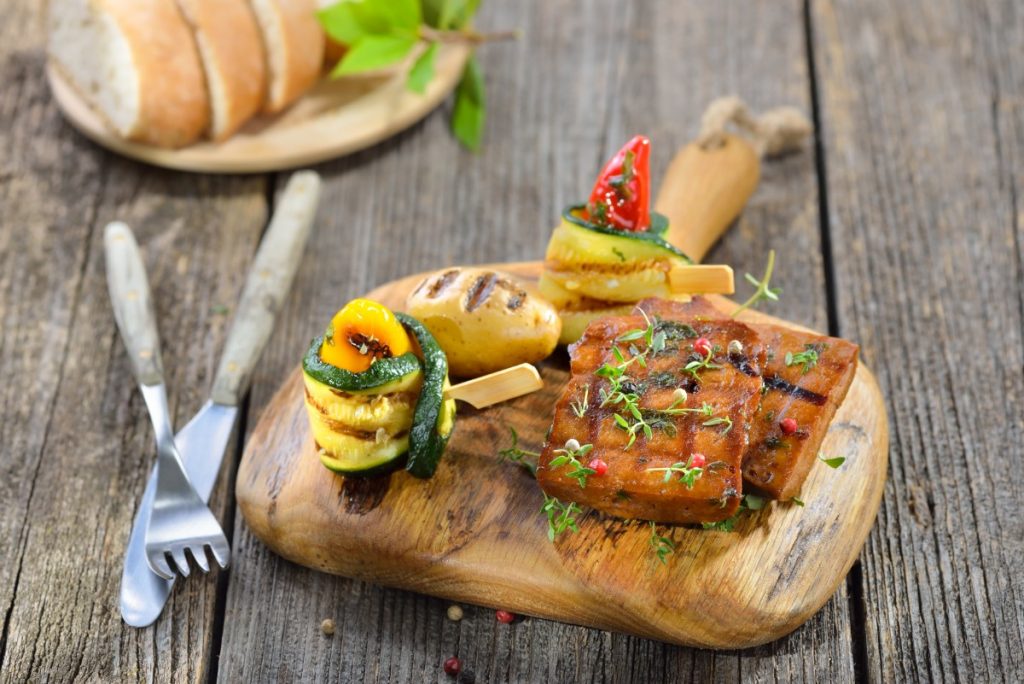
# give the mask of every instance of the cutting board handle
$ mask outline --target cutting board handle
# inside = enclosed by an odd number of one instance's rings
[[[694,141],[680,149],[668,167],[655,202],[655,209],[669,218],[668,241],[677,246],[697,262],[701,261],[709,250],[741,212],[758,183],[760,168],[759,156],[751,144],[736,135],[722,134],[706,145]]]

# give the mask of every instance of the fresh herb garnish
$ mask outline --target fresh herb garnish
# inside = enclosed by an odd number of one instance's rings
[[[584,393],[582,399],[571,402],[570,407],[573,412],[579,419],[584,417],[589,406],[589,385],[584,385]]]
[[[684,367],[684,372],[691,375],[697,382],[701,382],[699,373],[703,370],[720,369],[722,366],[712,362],[714,353],[714,349],[709,349],[704,357],[689,361]]]
[[[547,517],[548,525],[548,539],[553,542],[559,535],[568,530],[579,532],[576,516],[582,511],[574,501],[564,505],[559,499],[544,494],[544,503],[540,511]]]
[[[751,494],[746,494],[742,497],[739,510],[732,516],[722,521],[702,523],[703,529],[727,532],[732,532],[743,514],[749,511],[757,511],[763,509],[767,501],[762,497]]]
[[[806,374],[817,365],[819,359],[819,355],[823,350],[823,345],[819,344],[805,344],[803,351],[797,353],[787,352],[784,359],[786,366],[789,367],[802,364],[803,366],[802,374]]]
[[[627,257],[622,251],[615,247],[613,247],[612,252],[623,262],[627,261]]]
[[[630,199],[631,195],[628,183],[632,180],[634,175],[633,170],[635,155],[633,151],[627,151],[624,156],[621,173],[614,176],[608,179],[608,184],[615,189],[617,196],[624,201]]]
[[[799,498],[794,496],[790,500],[792,503],[798,506],[803,507],[805,506],[805,502]]]
[[[517,38],[517,32],[485,34],[473,30],[469,25],[480,4],[480,0],[362,0],[337,2],[317,12],[320,23],[330,37],[348,48],[331,73],[332,78],[390,67],[412,57],[418,50],[422,50],[410,68],[405,87],[422,95],[435,75],[435,64],[441,43],[460,43],[473,46],[492,41]],[[471,56],[467,62],[455,94],[452,122],[453,133],[462,144],[474,151],[478,149],[482,138],[486,106],[483,79],[477,59]]]
[[[580,445],[576,439],[568,439],[563,448],[554,451],[555,456],[549,463],[549,468],[556,468],[565,465],[569,465],[570,469],[567,475],[578,482],[581,489],[586,487],[587,478],[597,472],[593,469],[586,466],[579,460],[592,450],[593,444]]]
[[[764,300],[777,301],[782,290],[781,288],[770,288],[770,280],[774,266],[775,258],[775,254],[774,250],[770,250],[766,269],[764,275],[760,281],[749,273],[745,273],[745,279],[756,288],[755,293],[733,312],[732,317],[738,316],[742,311],[755,306]]]
[[[818,458],[820,460],[830,467],[830,468],[837,469],[844,464],[846,458],[841,456],[837,457],[829,458],[819,451]]]
[[[650,520],[651,535],[649,542],[651,547],[657,555],[659,561],[663,564],[667,564],[668,557],[675,552],[675,544],[671,539],[658,533],[655,522]]]
[[[703,474],[705,468],[699,467],[691,467],[693,458],[692,456],[685,462],[678,462],[668,467],[652,468],[648,468],[646,472],[664,472],[663,482],[668,483],[674,474],[679,474],[679,482],[683,483],[687,489],[692,489],[695,483]]]
[[[531,475],[536,476],[537,464],[537,460],[541,454],[536,452],[520,449],[518,445],[518,434],[514,428],[509,427],[512,439],[512,444],[509,448],[499,451],[499,459],[502,461],[510,461],[519,465],[528,471]]]

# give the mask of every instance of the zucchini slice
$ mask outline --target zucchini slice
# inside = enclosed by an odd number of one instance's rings
[[[396,316],[417,341],[423,357],[423,382],[409,435],[409,448],[406,468],[409,473],[419,478],[428,478],[433,475],[453,429],[455,420],[455,400],[444,400],[443,393],[448,384],[448,368],[446,355],[428,330],[418,320],[407,314],[396,312]]]
[[[569,207],[563,211],[561,224],[555,231],[549,244],[547,257],[569,262],[573,260],[557,253],[563,250],[580,253],[584,261],[591,263],[618,263],[625,259],[679,258],[688,264],[694,263],[685,253],[664,239],[668,226],[668,219],[659,213],[651,213],[651,227],[645,231],[624,231],[598,225],[584,219],[580,215],[585,206],[578,205]]]
[[[323,343],[323,335],[313,340],[302,362],[302,368],[309,376],[326,385],[335,389],[353,394],[368,393],[378,394],[399,391],[404,381],[408,382],[410,377],[421,369],[420,361],[411,351],[397,357],[382,359],[374,363],[365,371],[356,373],[327,364],[320,358],[319,351]]]

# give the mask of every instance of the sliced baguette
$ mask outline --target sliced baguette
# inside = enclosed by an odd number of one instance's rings
[[[231,135],[253,115],[262,109],[267,86],[266,65],[261,34],[251,7],[246,0],[177,0],[181,11],[193,30],[200,57],[204,68],[211,108],[211,117],[208,134],[214,140],[223,140]]]
[[[273,113],[281,111],[299,97],[317,81],[323,65],[325,36],[316,18],[317,0],[249,0],[261,30],[269,73],[269,87],[264,107],[265,111]]]
[[[48,49],[51,60],[70,83],[107,122],[116,133],[125,138],[163,147],[181,147],[194,141],[206,130],[210,116],[210,107],[202,68],[192,33],[173,0],[50,0],[48,16]]]

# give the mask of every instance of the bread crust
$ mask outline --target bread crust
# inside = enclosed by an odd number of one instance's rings
[[[128,138],[161,147],[177,148],[193,142],[205,132],[210,118],[210,108],[204,74],[192,32],[173,0],[97,0],[97,9],[109,12],[127,38],[139,80],[140,113],[135,125]]]
[[[267,11],[273,15],[260,20],[261,25],[268,21],[276,23],[281,32],[283,57],[279,72],[275,72],[274,67],[269,67],[269,88],[264,110],[273,114],[284,109],[306,92],[320,78],[324,57],[325,35],[316,18],[317,5],[315,0],[264,0]],[[260,27],[264,29],[264,44],[268,41],[265,25]],[[272,58],[268,48],[267,55],[268,66]]]
[[[208,135],[215,140],[223,140],[231,135],[264,105],[267,83],[267,68],[261,33],[255,17],[247,0],[177,0],[181,10],[194,32],[206,78],[210,102],[211,114]],[[215,80],[221,85],[219,91],[212,86]]]

